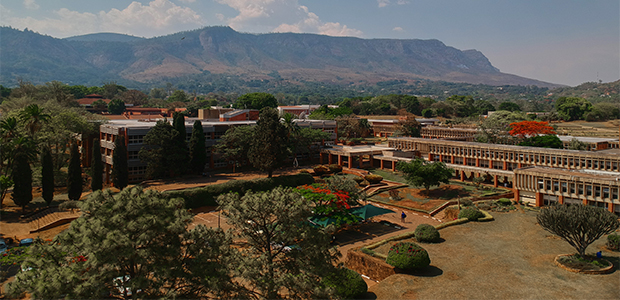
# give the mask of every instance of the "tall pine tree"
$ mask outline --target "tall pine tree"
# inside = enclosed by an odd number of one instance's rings
[[[202,124],[200,120],[196,120],[193,125],[191,138],[190,139],[190,165],[194,172],[199,173],[203,171],[204,167],[207,162],[207,156],[205,144],[205,138],[203,129]]]
[[[67,185],[68,191],[68,198],[75,201],[79,200],[81,196],[82,190],[82,174],[80,154],[78,150],[78,146],[74,143],[71,148],[70,155],[70,159],[68,169]]]
[[[99,138],[95,138],[93,142],[92,156],[91,167],[91,187],[92,191],[101,190],[103,186],[103,166],[101,156],[100,142]]]
[[[12,197],[14,203],[17,205],[22,207],[22,210],[25,210],[26,205],[31,201],[33,197],[32,192],[32,171],[28,160],[28,156],[24,152],[19,152],[15,154],[13,165],[12,174],[14,185]]]
[[[180,161],[182,168],[185,169],[189,163],[189,153],[187,144],[186,139],[187,134],[185,126],[185,116],[179,112],[175,112],[173,115],[173,126],[175,130],[179,133],[176,137],[176,142],[180,150],[179,154],[182,158]]]
[[[53,162],[50,150],[46,147],[45,147],[41,156],[42,174],[42,179],[41,177],[42,185],[42,196],[48,206],[50,206],[54,196],[54,171]]]
[[[267,107],[260,111],[259,119],[255,128],[254,139],[248,154],[249,161],[257,168],[268,173],[268,177],[272,177],[273,171],[281,165],[287,155],[287,132],[285,126],[281,123],[277,110],[272,108]]]
[[[125,188],[128,184],[128,170],[127,153],[127,149],[125,143],[125,135],[118,135],[114,143],[115,147],[114,146],[113,158],[112,175],[111,173],[113,185],[117,188],[121,190]]]

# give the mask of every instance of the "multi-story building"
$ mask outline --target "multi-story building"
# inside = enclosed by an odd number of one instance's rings
[[[99,135],[105,174],[104,180],[109,183],[112,166],[112,157],[114,149],[114,141],[120,136],[124,136],[128,154],[129,182],[138,182],[145,179],[146,164],[140,161],[138,154],[143,145],[144,136],[155,126],[157,120],[152,120],[112,120],[108,123],[100,126],[100,133]],[[217,154],[212,151],[214,146],[229,128],[236,126],[254,126],[257,121],[225,121],[221,122],[213,121],[201,121],[206,140],[205,145],[207,150],[209,161],[207,167],[211,169],[229,167],[229,161],[223,159]],[[337,132],[336,121],[310,120],[295,120],[296,124],[303,128],[320,129],[331,134],[330,140],[324,141],[327,144],[333,144],[336,138]],[[189,141],[196,118],[187,118],[185,122],[187,135],[185,140]],[[302,159],[305,157],[301,156],[297,159]],[[89,152],[86,148],[83,152]]]

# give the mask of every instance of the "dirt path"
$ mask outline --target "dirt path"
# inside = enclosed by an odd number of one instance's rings
[[[445,242],[438,244],[423,244],[431,256],[431,265],[436,268],[435,274],[425,277],[400,274],[392,276],[371,287],[370,291],[376,295],[377,299],[620,299],[620,271],[617,270],[620,253],[607,251],[602,249],[606,238],[601,238],[588,248],[589,253],[603,250],[603,255],[614,262],[616,269],[615,273],[604,275],[585,275],[568,272],[554,265],[553,260],[557,254],[574,253],[574,249],[567,243],[545,231],[536,224],[535,212],[494,213],[495,221],[484,223],[473,222],[440,230]]]

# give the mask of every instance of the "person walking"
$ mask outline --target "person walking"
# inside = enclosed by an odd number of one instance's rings
[[[401,211],[401,219],[402,223],[405,223],[405,220],[407,216],[406,215],[404,212],[405,211]]]

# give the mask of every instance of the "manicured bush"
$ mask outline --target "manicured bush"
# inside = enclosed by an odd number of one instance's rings
[[[507,206],[511,205],[512,201],[510,199],[506,198],[501,198],[497,200],[497,202],[498,204],[503,206]]]
[[[466,218],[471,221],[475,221],[479,219],[480,218],[484,217],[484,214],[478,210],[472,207],[467,207],[469,208],[462,209],[458,215],[458,218]]]
[[[359,183],[360,188],[361,187],[365,187],[371,184],[366,180],[365,180]]]
[[[267,178],[261,178],[250,180],[233,180],[220,184],[207,186],[200,188],[188,189],[176,191],[169,191],[164,193],[171,198],[175,198],[179,197],[185,199],[185,208],[196,208],[206,206],[217,206],[216,198],[221,194],[233,192],[243,195],[249,190],[256,191],[267,191],[279,186],[290,187],[296,187],[301,185],[314,183],[313,177],[309,174],[304,174],[300,174]]]
[[[69,200],[61,203],[60,203],[58,208],[61,210],[69,210],[78,209],[79,207],[78,202],[73,200]]]
[[[336,271],[322,278],[322,282],[325,286],[333,288],[335,291],[335,295],[342,299],[354,299],[367,292],[368,286],[359,273],[347,268],[340,268]]]
[[[611,234],[607,236],[607,243],[606,245],[608,249],[616,251],[620,251],[620,235],[616,234]]]
[[[418,225],[414,233],[415,237],[418,242],[431,242],[431,243],[440,241],[440,234],[438,230],[433,226],[428,224],[422,224]]]
[[[364,177],[365,181],[366,180],[371,184],[375,184],[380,183],[383,179],[383,177],[379,175],[373,174],[369,174]]]
[[[469,199],[463,199],[459,201],[462,206],[471,206],[473,205],[473,201]]]
[[[426,250],[414,243],[406,242],[400,242],[395,244],[390,248],[386,262],[391,265],[398,268],[407,270],[412,269],[417,269],[424,268],[430,265],[430,259]]]
[[[360,183],[364,181],[365,179],[363,177],[359,176],[355,176],[351,179],[354,181],[359,184]]]
[[[341,165],[335,164],[329,164],[328,167],[331,173],[338,173],[342,172],[343,168]]]
[[[329,173],[330,171],[328,167],[323,165],[319,165],[319,166],[314,167],[314,173],[319,176],[325,174]]]

